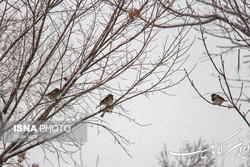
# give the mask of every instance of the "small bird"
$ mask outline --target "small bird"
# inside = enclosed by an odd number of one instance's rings
[[[97,108],[102,105],[106,105],[106,106],[110,105],[113,101],[113,96],[114,95],[110,94],[108,95],[102,100],[101,101],[97,107],[95,108]]]
[[[59,96],[61,92],[60,89],[56,88],[54,90],[45,95],[46,96],[50,99],[55,99]]]
[[[133,19],[137,16],[138,17],[142,16],[140,15],[140,11],[138,9],[134,8],[135,9],[130,9],[129,11],[129,15],[130,19]]]
[[[217,105],[221,105],[224,101],[226,101],[224,98],[217,94],[213,94],[211,95],[211,99],[213,103],[213,104]]]
[[[107,109],[104,111],[100,117],[104,117],[105,113],[108,112],[112,112],[114,108],[114,105],[108,105]]]

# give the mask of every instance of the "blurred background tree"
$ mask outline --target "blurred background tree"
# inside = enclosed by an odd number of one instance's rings
[[[215,167],[216,165],[216,157],[215,157],[210,153],[212,152],[202,152],[197,154],[184,156],[174,156],[170,155],[172,158],[173,156],[175,160],[171,161],[169,158],[169,153],[165,145],[163,150],[160,154],[160,158],[158,158],[159,164],[162,167],[207,167]],[[192,153],[197,151],[201,151],[209,148],[210,147],[205,141],[200,138],[198,141],[193,143],[194,144],[189,144],[189,143],[184,145],[182,149],[181,147],[179,153]]]

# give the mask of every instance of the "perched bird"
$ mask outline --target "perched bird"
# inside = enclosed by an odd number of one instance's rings
[[[100,117],[103,117],[104,116],[106,112],[112,112],[114,108],[114,105],[109,105],[108,104],[107,109],[104,110],[104,111]]]
[[[217,105],[221,105],[224,101],[226,101],[224,98],[217,94],[213,94],[211,95],[211,99],[213,103],[213,104]]]
[[[57,88],[54,89],[54,90],[49,93],[44,96],[46,96],[50,99],[55,99],[60,95],[61,91]]]
[[[108,95],[102,100],[101,101],[97,107],[95,108],[97,108],[102,105],[106,105],[106,106],[111,104],[113,101],[113,96],[114,95],[110,94]]]
[[[140,15],[140,11],[138,9],[134,8],[135,9],[130,9],[129,11],[129,15],[130,19],[134,19],[134,17],[138,16],[138,17],[142,16]]]

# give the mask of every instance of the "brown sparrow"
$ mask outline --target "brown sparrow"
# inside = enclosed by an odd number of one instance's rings
[[[54,90],[45,95],[46,96],[50,99],[55,99],[60,95],[61,91],[57,88],[54,89]]]
[[[221,105],[224,101],[226,101],[224,98],[217,94],[213,94],[211,95],[211,99],[213,103],[213,104],[217,105]]]
[[[134,8],[135,9],[130,9],[129,11],[129,15],[130,19],[134,19],[136,16],[140,17],[141,15],[140,16],[140,11],[138,9]]]
[[[106,106],[110,105],[113,101],[113,96],[114,95],[110,94],[108,95],[102,100],[101,101],[97,107],[95,108],[97,108],[102,105],[106,105]]]

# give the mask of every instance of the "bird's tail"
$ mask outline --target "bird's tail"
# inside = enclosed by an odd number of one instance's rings
[[[105,113],[106,112],[103,112],[100,117],[104,117]]]

